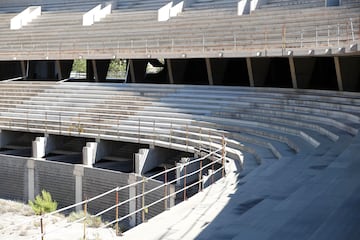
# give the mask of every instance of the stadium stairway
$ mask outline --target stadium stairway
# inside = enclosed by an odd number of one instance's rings
[[[360,99],[357,93],[309,90],[207,86],[95,83],[0,82],[0,127],[4,130],[43,133],[147,144],[194,153],[219,148],[223,134],[227,140],[227,172],[229,176],[198,196],[199,200],[218,207],[216,211],[201,212],[202,226],[193,223],[188,218],[179,225],[170,221],[176,228],[176,234],[186,234],[182,231],[192,226],[191,234],[199,239],[207,239],[211,236],[220,239],[239,239],[245,235],[249,239],[279,239],[282,235],[289,239],[323,239],[329,234],[330,228],[342,213],[341,209],[348,211],[347,204],[352,204],[358,197],[354,192],[359,186],[356,171],[360,167],[356,160],[360,139],[358,133],[360,121]],[[190,200],[175,207],[181,209],[191,206],[194,212],[204,210],[204,206],[195,204]],[[343,233],[345,225],[341,223],[337,234]],[[172,231],[164,234],[164,239],[171,239]],[[154,230],[155,218],[147,225]],[[163,214],[172,214],[183,210],[171,210]],[[350,239],[355,230],[350,226],[349,235]],[[215,189],[223,189],[228,186],[223,192]]]

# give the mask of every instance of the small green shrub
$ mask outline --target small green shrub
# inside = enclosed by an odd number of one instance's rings
[[[46,213],[52,212],[56,210],[58,205],[59,204],[55,201],[53,201],[50,193],[44,190],[42,190],[41,195],[37,195],[34,201],[29,201],[29,204],[35,213],[35,214],[40,215]]]

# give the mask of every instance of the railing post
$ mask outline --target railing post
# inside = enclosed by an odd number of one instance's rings
[[[86,228],[87,212],[87,199],[84,204],[84,215],[83,230],[83,240],[86,240]]]
[[[145,216],[145,194],[144,196],[145,188],[145,179],[143,176],[142,187],[142,210],[143,208],[142,213],[142,223],[144,223],[146,221]]]
[[[61,120],[62,122],[61,112],[59,112],[59,132],[61,136],[62,130],[62,125]]]
[[[315,29],[316,33],[315,38],[315,44],[317,48],[318,45],[318,29],[317,25]]]
[[[340,42],[340,24],[337,24],[337,44],[339,48]]]
[[[225,148],[225,138],[226,137],[222,136],[222,168],[223,166],[222,171],[222,176],[224,179],[225,175],[225,159],[226,155]]]
[[[300,47],[303,48],[304,34],[302,29],[300,34],[301,36],[300,40],[301,39]]]
[[[202,166],[203,164],[201,159],[200,161],[200,165],[199,180],[199,192],[202,191],[202,183],[203,185],[202,180],[203,182],[202,177],[203,179],[202,172]]]
[[[167,177],[167,169],[165,165],[164,170],[164,210],[167,210],[167,203],[168,199],[167,198],[167,180],[168,182]]]
[[[116,197],[115,201],[116,205],[115,214],[115,218],[116,220],[119,219],[119,208],[118,210],[119,206],[118,208],[119,200],[119,193],[117,189],[116,192]],[[116,235],[117,236],[119,236],[119,222],[117,221],[115,225]]]
[[[354,30],[352,18],[350,18],[350,22],[352,37],[352,41],[354,42],[355,41]]]
[[[328,25],[328,46],[330,46],[330,25]]]
[[[44,240],[44,227],[43,220],[43,216],[41,216],[40,219],[40,226],[41,236],[41,240]]]
[[[212,163],[212,171],[211,180],[211,184],[215,183],[214,182],[214,170],[215,172],[214,166],[215,162],[213,160]]]
[[[48,122],[47,124],[48,121],[47,112],[45,112],[45,133],[47,133],[47,126]]]
[[[186,166],[188,165],[184,165],[184,188],[183,195],[184,201],[187,200],[186,189],[186,178],[187,173],[186,169],[187,171]]]

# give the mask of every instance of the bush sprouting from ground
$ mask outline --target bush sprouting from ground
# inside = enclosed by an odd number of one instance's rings
[[[52,212],[56,210],[58,205],[58,203],[57,202],[52,200],[52,197],[50,193],[45,190],[42,190],[41,195],[40,194],[36,196],[35,200],[33,201],[30,200],[29,203],[30,207],[32,208],[35,213],[35,214],[40,215],[46,213]]]

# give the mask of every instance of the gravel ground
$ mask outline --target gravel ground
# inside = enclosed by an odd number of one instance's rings
[[[40,232],[40,216],[35,216],[31,208],[27,205],[22,203],[0,199],[0,240],[22,240],[41,239]],[[84,231],[84,225],[81,223],[77,223],[65,228],[63,226],[68,225],[68,221],[66,217],[62,215],[57,215],[44,218],[45,240],[78,240],[83,239]],[[115,234],[114,230],[110,228],[102,229],[104,228],[94,228],[86,227],[86,240],[105,240],[118,239]]]

